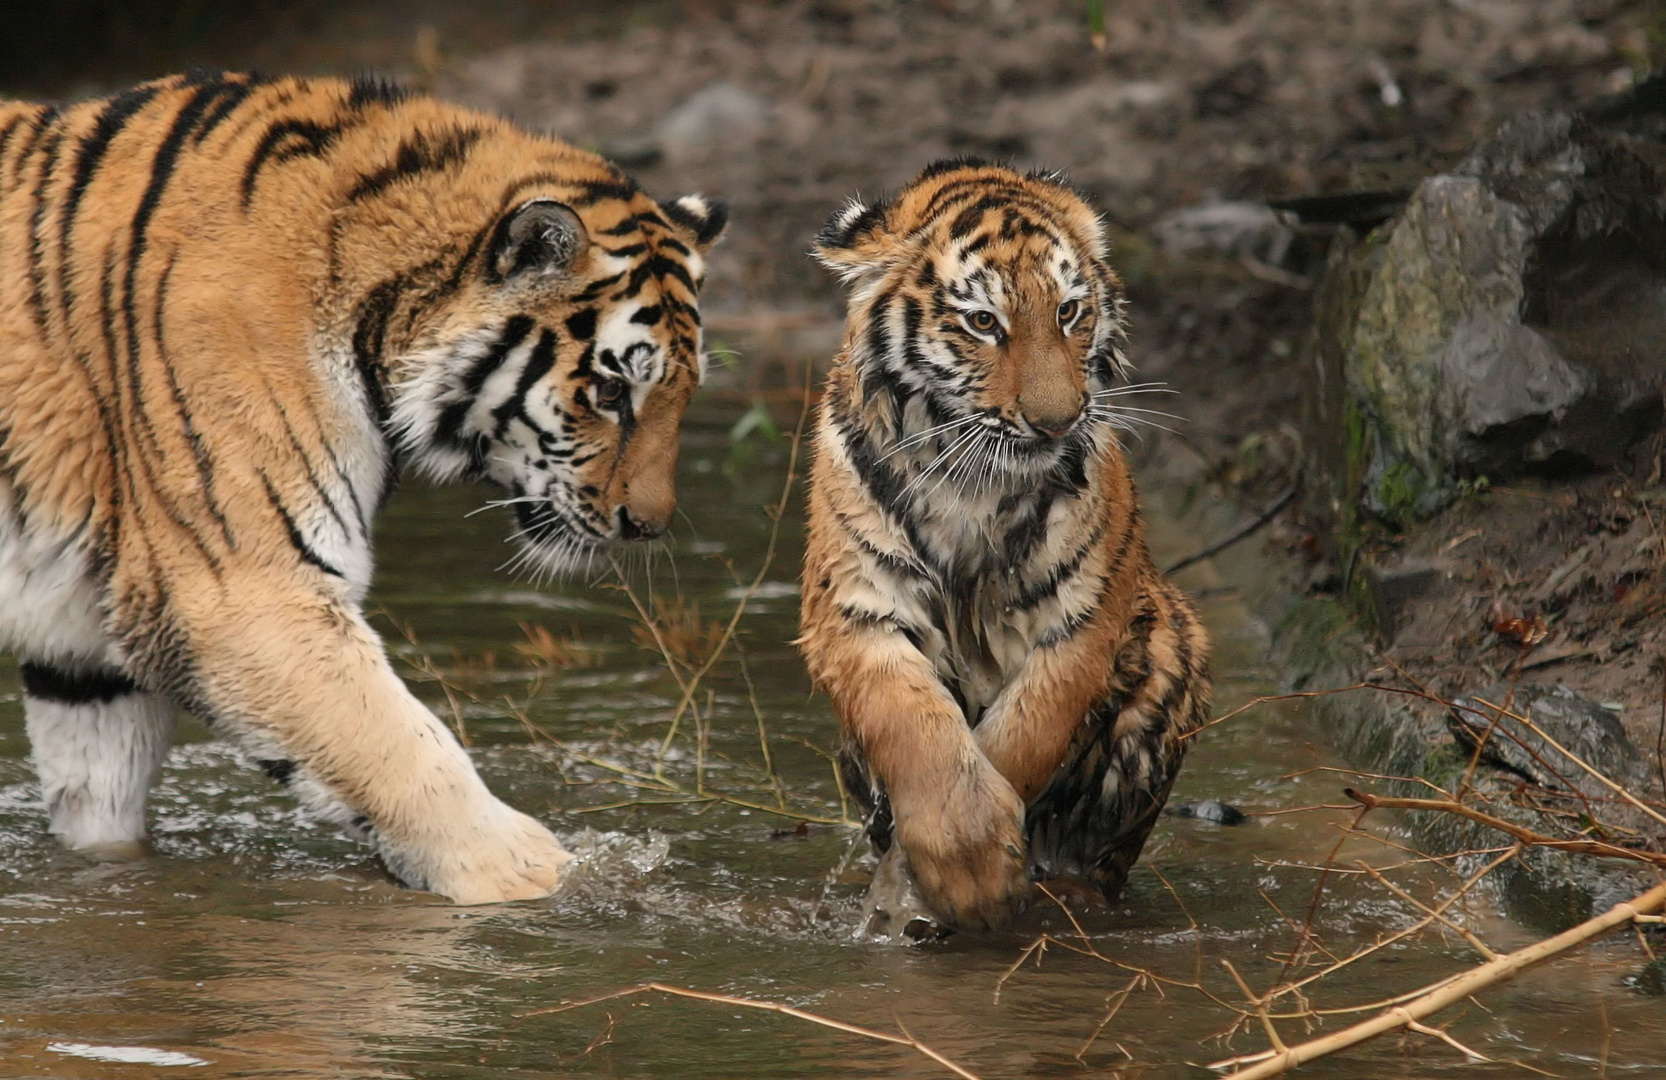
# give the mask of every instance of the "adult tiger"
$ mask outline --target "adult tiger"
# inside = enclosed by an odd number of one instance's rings
[[[1058,178],[960,159],[933,164],[888,203],[852,202],[833,217],[816,241],[817,254],[851,286],[846,340],[833,365],[816,428],[800,641],[815,681],[828,691],[842,722],[848,785],[870,808],[869,836],[882,853],[897,840],[928,907],[954,925],[997,925],[1021,903],[1032,875],[1085,877],[1115,896],[1144,844],[1210,699],[1206,636],[1183,594],[1160,577],[1146,552],[1135,486],[1113,432],[1129,422],[1114,384],[1125,372],[1121,285],[1104,263],[1106,241],[1096,214]]]
[[[494,798],[448,731],[400,682],[359,608],[372,573],[371,522],[403,462],[438,478],[487,477],[508,488],[529,553],[552,571],[584,563],[613,542],[656,536],[671,517],[678,423],[703,371],[697,300],[704,254],[724,227],[723,207],[693,195],[659,206],[600,157],[497,120],[379,84],[194,72],[67,108],[0,104],[0,647],[23,660],[26,722],[53,832],[77,849],[129,844],[143,837],[145,796],[166,751],[176,702],[237,737],[317,810],[372,842],[398,879],[467,904],[548,894],[570,857],[545,827]]]

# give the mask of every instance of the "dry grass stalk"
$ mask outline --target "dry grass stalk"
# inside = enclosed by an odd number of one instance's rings
[[[676,737],[681,719],[693,702],[702,679],[712,670],[734,637],[747,607],[763,583],[773,564],[779,541],[780,525],[785,514],[798,476],[797,472],[805,428],[810,412],[811,400],[810,385],[811,369],[806,365],[806,380],[800,413],[791,438],[786,476],[777,502],[768,512],[772,522],[764,557],[753,579],[743,590],[722,633],[701,665],[692,672],[673,715],[659,752],[661,760]]]
[[[464,703],[506,715],[517,721],[532,741],[548,743],[565,751],[572,761],[610,773],[610,782],[655,797],[623,799],[600,805],[572,808],[568,813],[579,814],[651,806],[722,804],[801,822],[853,828],[860,824],[851,819],[841,787],[841,811],[837,817],[792,807],[771,763],[766,781],[758,787],[776,797],[776,805],[709,789],[704,780],[705,752],[701,746],[695,788],[691,789],[662,773],[646,773],[594,755],[577,752],[533,720],[527,710],[545,686],[542,672],[528,687],[521,701],[506,695],[487,699],[438,666],[429,655],[402,658],[416,676],[439,687],[450,705],[456,729],[465,746],[471,745],[463,715]],[[546,631],[541,636],[528,629],[529,644],[521,649],[529,655],[547,651],[555,658],[571,652],[575,664],[588,663],[592,653],[574,640],[570,646]],[[457,659],[458,666],[470,670],[484,670],[493,666],[491,656],[478,659]],[[412,628],[382,612],[411,645],[420,644]],[[681,672],[671,668],[680,685],[687,685]],[[583,786],[585,782],[564,778],[568,786]],[[543,667],[560,666],[552,661]]]
[[[529,624],[524,622],[519,624],[527,640],[515,646],[515,651],[535,664],[550,668],[588,667],[596,662],[595,653],[572,632],[563,637],[557,637],[546,627],[541,624]]]
[[[1326,1037],[1289,1047],[1276,1046],[1271,1050],[1214,1063],[1211,1068],[1234,1069],[1227,1080],[1252,1080],[1279,1075],[1298,1065],[1402,1028],[1442,1037],[1467,1054],[1479,1057],[1441,1032],[1424,1026],[1419,1021],[1472,995],[1508,980],[1531,966],[1563,954],[1666,905],[1666,884],[1662,884],[1569,930],[1486,963],[1426,989],[1403,1004],[1392,1006],[1377,1016]]]
[[[786,797],[783,783],[774,765],[773,756],[770,750],[766,725],[756,694],[756,689],[743,651],[737,645],[737,657],[747,690],[748,701],[757,724],[760,750],[763,757],[765,771],[770,780],[776,796],[778,806],[784,810],[786,806]],[[841,811],[844,803],[841,780],[839,786],[841,793]]]
[[[776,1013],[838,1031],[877,1041],[908,1047],[931,1059],[964,1080],[981,1080],[976,1075],[920,1041],[903,1029],[901,1035],[885,1032],[849,1023],[776,1002],[719,994],[652,982],[627,988],[581,1001],[567,1003],[522,1014],[522,1018],[560,1013],[621,998],[648,993],[659,993],[685,998]]]
[[[638,643],[659,652],[669,665],[684,672],[691,672],[716,650],[724,634],[724,626],[719,621],[702,619],[698,602],[687,599],[679,594],[653,596],[649,605],[641,605],[632,591],[631,597],[640,617],[632,631]],[[686,683],[679,678],[682,688],[686,690]]]

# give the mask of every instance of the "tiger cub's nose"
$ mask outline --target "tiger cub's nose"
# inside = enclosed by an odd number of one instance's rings
[[[1022,412],[1024,420],[1035,430],[1046,437],[1057,439],[1068,433],[1075,425],[1081,416],[1086,404],[1087,399],[1085,395],[1072,406],[1060,404],[1050,408],[1025,408]]]

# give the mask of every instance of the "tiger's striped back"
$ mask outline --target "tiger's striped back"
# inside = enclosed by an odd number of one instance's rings
[[[49,107],[22,102],[0,102],[0,199],[16,185],[21,174],[18,164],[26,158],[43,125],[44,119],[50,111]]]

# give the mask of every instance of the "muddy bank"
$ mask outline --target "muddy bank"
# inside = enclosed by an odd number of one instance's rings
[[[1666,195],[1654,82],[1625,103],[1608,102],[1578,113],[1526,113],[1506,121],[1455,168],[1422,181],[1401,208],[1371,228],[1342,227],[1333,238],[1302,356],[1304,497],[1272,543],[1286,558],[1281,582],[1262,601],[1290,687],[1309,692],[1368,680],[1387,687],[1315,700],[1313,708],[1354,763],[1404,795],[1459,799],[1543,836],[1655,852],[1666,838],[1666,672],[1661,614],[1666,610],[1666,554],[1659,528],[1666,435],[1661,422],[1666,379],[1666,272],[1650,239],[1666,229]],[[1536,847],[1504,874],[1505,892],[1519,915],[1542,925],[1568,924],[1637,892],[1642,876]],[[1501,833],[1443,816],[1416,823],[1445,851],[1497,846]]]

